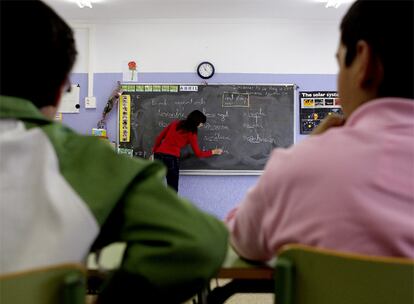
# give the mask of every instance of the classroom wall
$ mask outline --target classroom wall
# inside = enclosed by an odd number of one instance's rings
[[[81,87],[81,105],[80,114],[63,114],[63,122],[81,133],[88,134],[99,120],[107,99],[118,82],[122,80],[122,67],[128,60],[135,60],[138,65],[138,78],[139,82],[158,83],[201,83],[194,70],[199,62],[206,60],[213,62],[216,68],[216,75],[208,82],[215,83],[295,83],[299,90],[336,90],[336,75],[337,68],[334,56],[338,41],[338,25],[332,22],[290,22],[286,20],[187,20],[146,20],[138,22],[85,25],[73,23],[79,54],[79,59],[71,76],[72,83],[78,83]],[[247,191],[257,180],[258,176],[180,176],[180,195],[189,199],[201,208],[221,218],[240,201]],[[85,109],[83,101],[88,93],[88,70],[92,74],[93,94],[97,99],[97,109]],[[116,140],[116,112],[110,114],[107,125],[110,139]],[[295,133],[296,142],[301,140],[305,137]]]
[[[94,73],[121,72],[124,61],[135,59],[138,65],[138,72],[194,72],[198,63],[205,60],[211,60],[215,65],[218,73],[270,73],[274,74],[305,73],[315,74],[336,72],[336,64],[334,56],[338,40],[338,25],[332,22],[275,20],[186,20],[146,20],[139,22],[124,24],[114,23],[90,25],[92,29]],[[74,25],[82,59],[89,48],[85,38],[88,31],[84,25]],[[75,68],[74,73],[87,72],[87,60],[81,60]]]

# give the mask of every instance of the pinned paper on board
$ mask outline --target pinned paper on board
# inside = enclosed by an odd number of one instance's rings
[[[137,66],[136,61],[132,60],[129,61],[124,63],[123,66],[123,81],[130,82],[134,82],[138,81],[138,79],[137,74],[138,74],[137,70]]]
[[[130,95],[121,95],[120,97],[119,110],[119,141],[122,142],[129,142],[130,140],[130,111],[131,99]]]
[[[133,149],[123,148],[118,148],[118,154],[123,154],[127,155],[131,157],[133,157]]]
[[[55,115],[54,120],[56,121],[60,121],[61,122],[63,118],[63,117],[62,113],[57,112]]]
[[[325,117],[329,115],[336,114],[342,115],[342,109],[340,103],[340,99],[337,91],[302,91],[299,92],[300,110],[300,134],[310,134],[321,122]]]
[[[79,113],[80,109],[80,102],[79,104],[80,96],[80,86],[78,85],[71,85],[71,87],[70,92],[68,92],[64,93],[61,99],[60,104],[58,110],[59,113]]]

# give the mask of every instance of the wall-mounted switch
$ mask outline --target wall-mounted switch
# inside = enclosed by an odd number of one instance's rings
[[[96,108],[96,97],[85,97],[85,108]]]

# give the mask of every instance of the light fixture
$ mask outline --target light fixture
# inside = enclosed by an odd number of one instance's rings
[[[317,2],[326,2],[326,3],[325,7],[328,8],[330,7],[337,8],[341,5],[347,3],[353,2],[355,0],[322,0]]]
[[[325,7],[327,8],[330,7],[338,8],[342,3],[341,1],[337,0],[328,0]]]
[[[92,5],[90,0],[77,0],[77,3],[80,8],[82,8],[87,7],[92,8]]]

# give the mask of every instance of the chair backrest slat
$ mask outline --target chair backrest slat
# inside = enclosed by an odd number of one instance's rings
[[[368,304],[372,303],[379,304],[414,304],[414,260],[405,259],[370,257],[359,255],[345,254],[328,250],[323,250],[301,245],[292,245],[284,248],[278,255],[275,274],[277,304]]]
[[[36,269],[18,273],[0,276],[0,303],[9,303],[18,304],[22,303],[39,304],[85,304],[86,289],[85,285],[86,271],[81,265],[75,264],[63,264],[49,267]]]

